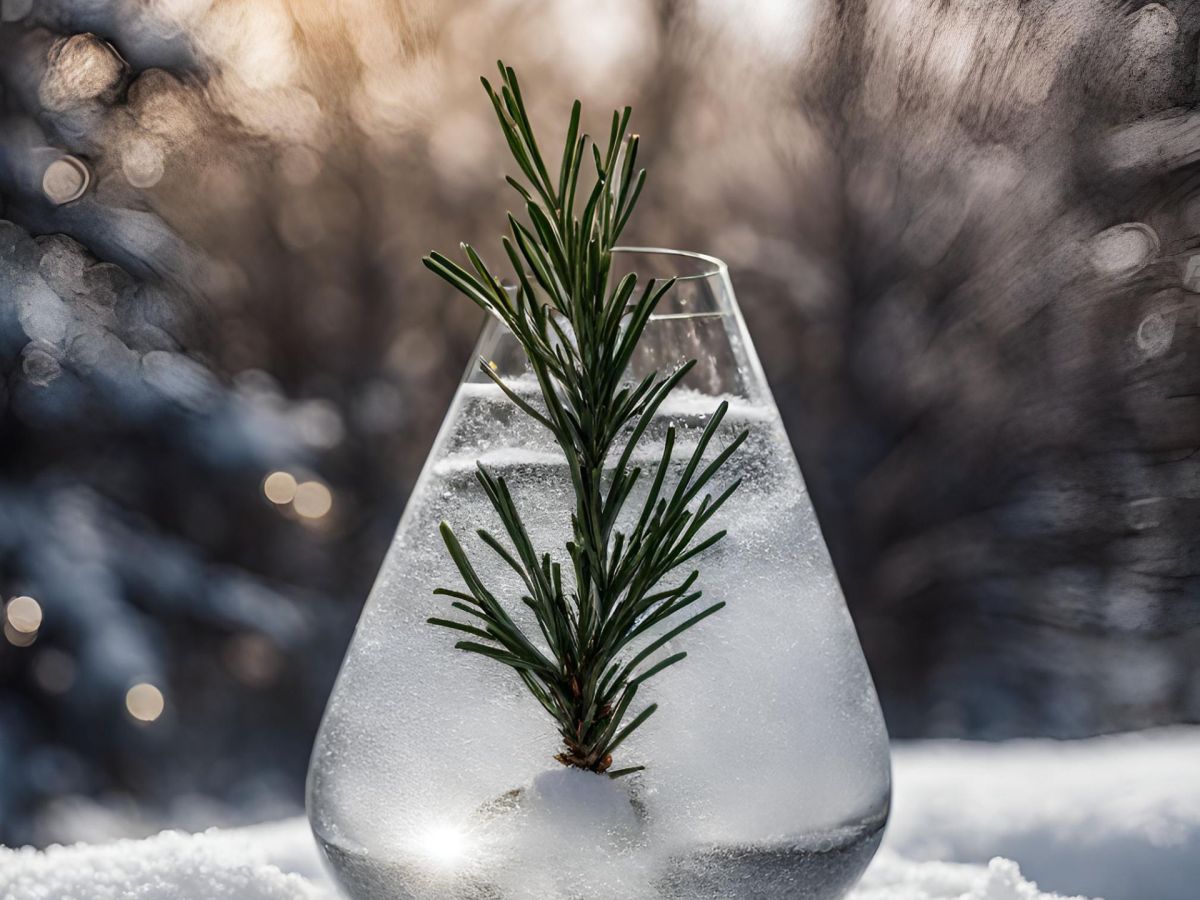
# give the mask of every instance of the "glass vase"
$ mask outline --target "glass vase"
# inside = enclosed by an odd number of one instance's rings
[[[561,745],[552,720],[505,665],[453,649],[454,635],[425,621],[450,611],[432,589],[462,584],[437,528],[444,519],[457,530],[481,576],[527,633],[535,633],[512,571],[475,539],[474,529],[503,530],[474,474],[477,460],[507,479],[536,548],[564,561],[574,497],[564,456],[547,431],[520,410],[472,362],[456,393],[357,626],[314,745],[306,803],[312,829],[338,882],[352,898],[476,898],[484,900],[781,898],[823,900],[843,897],[866,867],[881,839],[891,799],[888,741],[876,695],[804,482],[738,308],[725,264],[700,254],[630,248],[614,253],[614,269],[679,279],[648,325],[628,373],[631,380],[696,359],[698,363],[660,409],[637,454],[653,467],[669,424],[676,426],[676,462],[680,466],[721,399],[730,403],[717,445],[748,428],[750,436],[717,478],[744,480],[714,524],[729,535],[695,562],[707,604],[724,599],[728,606],[667,644],[662,653],[686,649],[689,657],[643,685],[636,706],[657,702],[659,710],[619,748],[614,768],[644,764],[644,771],[618,779],[563,767],[553,759]],[[486,322],[475,353],[520,393],[533,388],[524,353],[502,322]],[[641,509],[635,493],[625,509]]]

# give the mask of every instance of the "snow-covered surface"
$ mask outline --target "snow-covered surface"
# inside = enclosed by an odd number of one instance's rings
[[[241,833],[213,831],[195,836],[170,831],[145,840],[124,840],[109,844],[54,847],[43,853],[29,850],[0,851],[0,898],[11,900],[177,900],[220,897],[244,900],[310,900],[332,896],[319,880],[284,871],[254,840],[255,830]],[[299,822],[288,825],[283,859],[295,861],[297,851],[306,859],[314,856],[315,848],[306,847],[307,837]]]
[[[893,810],[885,845],[912,860],[951,860],[981,863],[997,855],[1018,861],[1024,874],[1048,889],[1118,900],[1195,900],[1200,897],[1200,728],[1178,728],[1070,742],[1032,740],[1001,743],[924,742],[893,747],[896,782]]]
[[[191,835],[169,832],[144,840],[125,840],[109,844],[54,847],[45,852],[0,850],[0,899],[9,900],[202,900],[219,897],[240,900],[334,900],[339,896],[320,870],[317,852],[305,821],[297,819],[268,826]],[[1060,900],[1060,895],[1042,893],[1023,878],[1015,862],[996,858],[987,867],[937,862],[915,863],[883,850],[849,900]]]
[[[897,746],[895,756],[896,793],[894,815],[885,846],[850,900],[1059,900],[1079,897],[1112,900],[1195,900],[1200,882],[1200,728],[1170,730],[1068,743],[1026,741],[995,745],[930,742]],[[170,832],[145,840],[34,851],[0,849],[0,900],[187,900],[216,897],[238,900],[329,900],[336,895],[324,875],[305,821],[297,819],[274,824],[188,836]]]
[[[1055,893],[1045,893],[1024,877],[1017,863],[997,856],[984,866],[942,862],[918,863],[904,859],[885,849],[878,855],[861,882],[847,900],[1088,900],[1079,896],[1068,897]]]

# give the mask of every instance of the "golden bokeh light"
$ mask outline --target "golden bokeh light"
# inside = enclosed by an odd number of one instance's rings
[[[42,624],[43,614],[41,606],[34,598],[22,595],[12,598],[6,606],[5,615],[7,624],[17,633],[29,635],[35,634]]]
[[[293,507],[297,514],[308,519],[319,519],[327,515],[332,508],[333,498],[329,488],[317,481],[308,481],[297,485],[293,501]]]
[[[141,682],[132,686],[126,693],[125,703],[128,714],[137,721],[149,723],[158,719],[164,711],[165,701],[162,692],[155,686],[147,682]]]
[[[91,174],[88,166],[76,157],[69,155],[63,155],[51,163],[44,172],[42,183],[43,194],[55,205],[63,205],[78,200],[86,193],[91,182]]]
[[[153,187],[162,180],[165,170],[165,158],[162,150],[156,141],[144,137],[130,141],[122,152],[121,159],[122,171],[128,183],[134,187],[145,189]]]
[[[284,471],[275,471],[266,476],[262,485],[263,493],[270,502],[279,505],[285,505],[292,502],[296,496],[297,490],[297,482],[294,476]]]

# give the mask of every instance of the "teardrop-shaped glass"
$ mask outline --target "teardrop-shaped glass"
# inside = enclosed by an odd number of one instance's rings
[[[502,533],[497,517],[474,476],[477,460],[506,478],[536,547],[564,562],[574,498],[563,454],[547,431],[513,405],[473,363],[459,387],[363,612],[324,716],[309,772],[308,809],[312,828],[339,882],[353,898],[467,898],[557,900],[672,898],[836,898],[845,895],[877,848],[890,804],[890,770],[887,737],[873,685],[794,455],[739,312],[725,266],[713,258],[667,251],[627,250],[614,254],[615,269],[679,279],[647,327],[629,376],[668,371],[689,358],[699,363],[661,408],[634,461],[652,471],[670,423],[678,430],[677,469],[722,398],[731,404],[718,443],[748,428],[749,439],[719,474],[722,485],[744,479],[715,524],[729,534],[696,562],[706,602],[727,601],[727,607],[673,640],[662,652],[686,650],[689,657],[643,685],[636,706],[656,701],[659,710],[618,749],[614,768],[644,764],[646,770],[620,780],[562,767],[552,759],[561,747],[553,722],[509,668],[453,647],[454,635],[425,621],[452,612],[433,588],[462,586],[437,529],[442,519],[454,526],[484,581],[528,633],[537,634],[511,570],[474,537],[477,527]],[[523,351],[501,323],[487,322],[476,353],[519,391],[532,386]],[[636,492],[625,510],[641,508]]]

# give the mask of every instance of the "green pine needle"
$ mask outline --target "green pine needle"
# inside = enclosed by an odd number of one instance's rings
[[[695,570],[675,586],[663,585],[669,575],[724,538],[724,530],[700,535],[740,482],[694,502],[748,435],[743,431],[707,463],[704,458],[728,408],[720,404],[672,488],[666,484],[676,435],[669,427],[664,450],[653,471],[630,465],[636,448],[663,401],[691,369],[694,360],[661,377],[655,372],[634,385],[625,372],[644,329],[674,281],[648,280],[642,288],[633,273],[611,286],[612,253],[645,185],[645,170],[636,169],[639,138],[628,133],[630,108],[615,112],[604,150],[580,130],[581,103],[573,104],[557,178],[552,178],[533,132],[515,72],[500,62],[500,91],[481,79],[523,181],[506,177],[520,198],[526,221],[508,215],[511,236],[502,240],[517,283],[511,294],[471,246],[463,245],[469,269],[434,251],[422,261],[429,269],[507,325],[522,346],[538,383],[545,409],[539,409],[511,389],[483,360],[481,369],[520,410],[550,431],[566,457],[576,499],[571,535],[564,548],[573,582],[563,580],[562,565],[534,548],[505,480],[478,466],[477,478],[504,526],[503,538],[480,529],[477,537],[518,574],[526,592],[519,600],[534,612],[539,637],[527,636],[485,586],[450,526],[443,521],[440,532],[467,590],[437,589],[470,622],[434,617],[428,623],[471,637],[453,646],[508,665],[555,721],[565,747],[555,758],[564,764],[620,777],[644,769],[643,765],[611,769],[613,751],[652,716],[658,705],[651,703],[624,722],[640,685],[688,656],[684,651],[653,658],[665,645],[726,605],[719,601],[684,619],[678,616],[701,598]],[[615,531],[616,522],[637,481],[647,479],[650,490],[630,531]],[[667,629],[627,659],[628,645],[654,627],[669,622]],[[628,435],[614,465],[609,458],[623,434]],[[594,181],[584,182],[585,161],[591,161]]]

